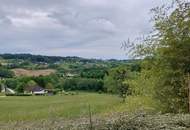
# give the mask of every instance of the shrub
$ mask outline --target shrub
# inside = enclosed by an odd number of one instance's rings
[[[12,94],[8,93],[4,95],[9,96],[32,96],[32,94],[19,93]]]

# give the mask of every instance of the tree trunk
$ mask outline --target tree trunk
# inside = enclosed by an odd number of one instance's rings
[[[89,104],[89,123],[90,127],[89,125],[89,130],[93,130],[92,115],[91,108]]]
[[[188,72],[188,111],[190,114],[190,74]]]

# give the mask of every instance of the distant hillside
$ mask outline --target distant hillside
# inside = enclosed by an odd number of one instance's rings
[[[4,59],[15,59],[28,60],[34,62],[42,62],[49,63],[53,63],[61,61],[63,61],[69,62],[76,61],[91,62],[95,60],[92,60],[78,57],[69,57],[53,56],[44,56],[40,55],[24,54],[0,54],[0,58],[1,57]]]
[[[24,54],[0,54],[0,58],[1,57],[4,59],[13,59],[28,60],[34,63],[37,62],[52,63],[61,62],[59,61],[72,62],[77,62],[90,63],[103,62],[107,61],[105,62],[132,62],[135,60],[120,60],[112,59],[108,60],[92,59],[83,58],[75,56],[69,56],[65,57],[57,56],[46,56],[40,55]]]

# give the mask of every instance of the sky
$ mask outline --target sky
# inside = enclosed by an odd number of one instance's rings
[[[164,4],[164,0],[0,0],[0,53],[26,53],[46,55],[57,56],[78,56],[88,58],[108,59],[112,58],[117,59],[127,59],[128,57],[125,51],[120,49],[122,42],[128,39],[128,38],[133,39],[142,35],[145,35],[151,31],[152,27],[150,20],[151,16],[150,11],[151,8]]]

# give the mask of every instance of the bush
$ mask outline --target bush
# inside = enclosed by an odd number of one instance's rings
[[[67,92],[63,91],[62,94],[65,95],[78,95],[80,93],[76,92]]]
[[[98,93],[101,94],[104,92],[101,90],[99,90]]]
[[[20,93],[10,94],[8,93],[4,95],[9,96],[32,96],[32,94],[28,94]]]

